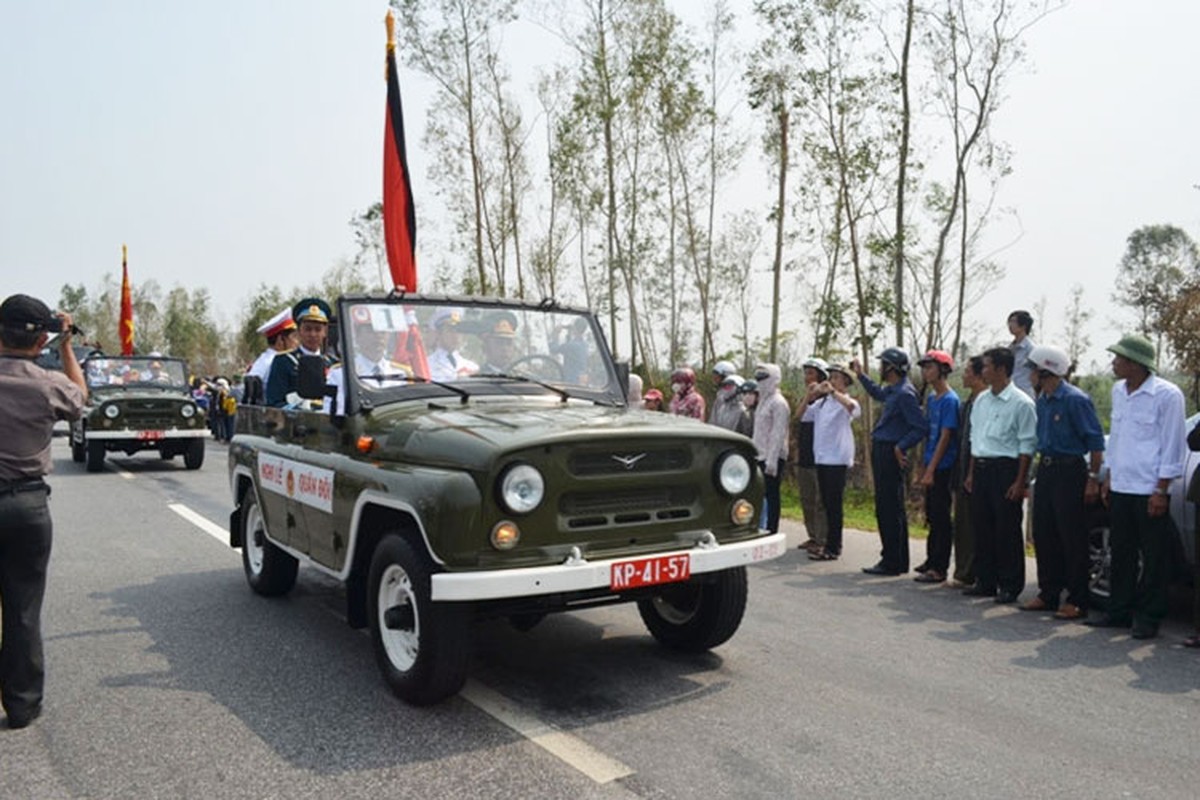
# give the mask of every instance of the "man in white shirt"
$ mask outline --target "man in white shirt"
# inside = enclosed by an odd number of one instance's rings
[[[459,353],[460,341],[459,325],[462,321],[462,308],[442,307],[436,310],[432,316],[430,324],[434,331],[434,350],[427,356],[432,379],[436,381],[451,381],[474,374],[479,371],[479,365]]]
[[[1028,311],[1018,310],[1012,312],[1007,319],[1007,326],[1014,339],[1008,348],[1013,352],[1015,365],[1011,378],[1013,384],[1031,397],[1035,396],[1031,373],[1026,366],[1030,353],[1036,345],[1029,337],[1033,326],[1034,320]]]
[[[296,325],[292,318],[292,308],[284,309],[257,328],[257,332],[267,338],[268,348],[260,354],[245,375],[257,377],[265,384],[273,361],[277,354],[290,351],[295,347]]]
[[[1182,476],[1186,457],[1185,400],[1179,388],[1155,375],[1155,347],[1147,338],[1132,335],[1107,348],[1114,356],[1112,367],[1118,380],[1112,388],[1112,421],[1106,459],[1110,474],[1100,489],[1110,508],[1111,592],[1108,614],[1087,624],[1096,627],[1132,628],[1133,639],[1148,639],[1157,635],[1160,622],[1167,614],[1170,547],[1173,530],[1169,515],[1169,486],[1173,480]]]

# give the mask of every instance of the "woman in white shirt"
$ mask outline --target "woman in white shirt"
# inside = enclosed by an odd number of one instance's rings
[[[855,445],[850,422],[862,415],[859,403],[847,393],[854,380],[845,366],[831,363],[827,380],[813,386],[803,400],[801,419],[814,422],[814,462],[816,466],[818,488],[825,511],[828,529],[825,547],[810,551],[809,558],[815,560],[836,560],[842,551],[843,501],[848,468],[854,464]]]

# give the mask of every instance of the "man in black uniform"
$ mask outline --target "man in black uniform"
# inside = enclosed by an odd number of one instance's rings
[[[318,298],[307,298],[297,303],[292,312],[293,319],[298,326],[300,345],[292,351],[280,354],[272,361],[265,391],[265,405],[279,407],[287,405],[289,395],[297,390],[298,382],[299,358],[303,355],[316,355],[324,357],[327,370],[336,360],[325,354],[324,349],[331,313],[330,305]]]
[[[51,442],[54,420],[78,419],[86,401],[86,382],[71,345],[72,322],[69,314],[53,314],[45,304],[29,296],[17,294],[0,303],[0,614],[4,618],[0,644],[0,696],[10,729],[24,728],[41,713],[44,682],[44,661],[40,622],[52,536],[52,525],[47,502],[50,491],[42,477],[51,469]],[[62,331],[59,343],[63,372],[45,370],[34,363],[53,331]]]

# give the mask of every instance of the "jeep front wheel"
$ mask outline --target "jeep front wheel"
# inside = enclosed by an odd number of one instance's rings
[[[205,443],[203,438],[194,438],[189,441],[184,452],[184,462],[187,469],[192,470],[200,469],[204,461],[205,451]]]
[[[264,596],[278,596],[288,593],[295,584],[299,565],[297,559],[280,549],[267,539],[263,518],[255,494],[249,490],[243,500],[241,517],[242,527],[242,555],[244,570],[249,584],[253,591]]]
[[[430,705],[457,693],[465,682],[468,664],[467,608],[460,604],[431,602],[431,564],[398,534],[388,534],[381,539],[372,556],[368,576],[367,615],[377,663],[386,682],[396,695],[414,705]]]
[[[86,468],[88,472],[97,472],[102,471],[106,453],[103,441],[90,441],[86,443]]]
[[[77,430],[73,425],[71,432],[71,453],[73,462],[78,463],[83,463],[86,458],[86,448],[83,439],[83,434],[82,429]]]
[[[652,636],[662,644],[673,649],[689,652],[701,652],[720,645],[729,639],[737,630],[744,614],[747,598],[747,574],[744,567],[736,567],[683,583],[667,585],[654,595],[637,601],[639,613]]]

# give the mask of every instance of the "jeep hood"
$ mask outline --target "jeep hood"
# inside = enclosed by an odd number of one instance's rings
[[[609,440],[626,445],[634,441],[710,439],[750,445],[744,437],[713,425],[657,412],[578,404],[531,405],[527,403],[491,403],[460,408],[431,410],[423,405],[418,409],[391,408],[374,414],[367,421],[365,433],[376,437],[377,445],[371,456],[376,459],[404,461],[485,470],[501,455],[533,447],[576,442],[599,444]]]

